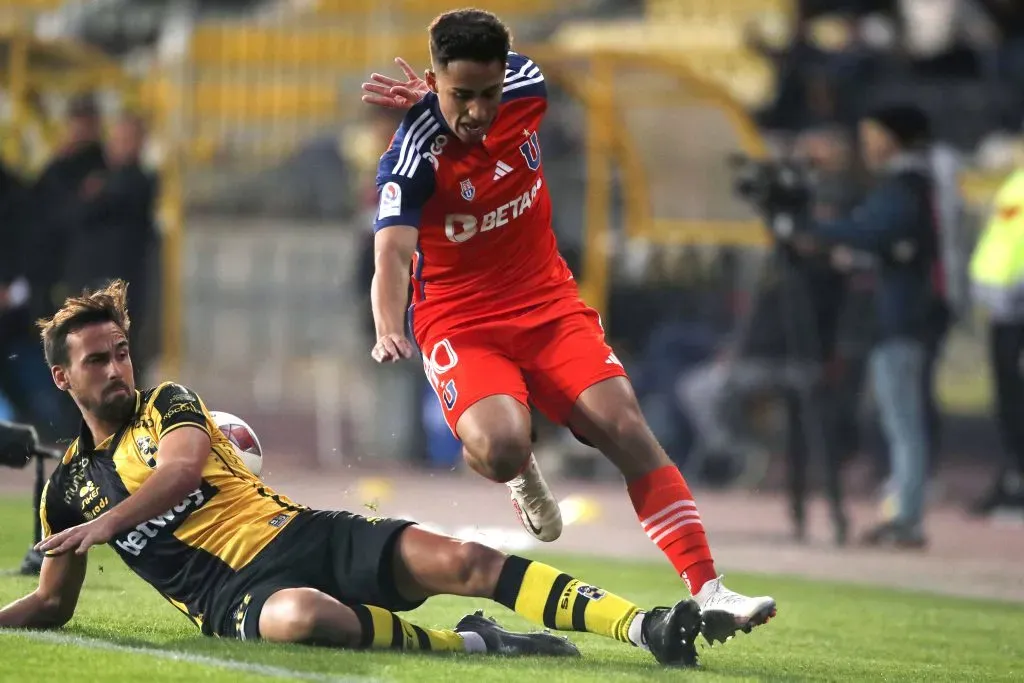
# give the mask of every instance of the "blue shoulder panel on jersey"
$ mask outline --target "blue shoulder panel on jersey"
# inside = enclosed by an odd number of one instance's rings
[[[410,109],[394,137],[390,146],[380,159],[376,179],[379,205],[374,224],[375,231],[394,225],[405,225],[419,227],[421,210],[434,191],[434,167],[428,153],[442,127],[434,114],[431,102],[433,95],[428,95],[425,99]]]
[[[503,91],[502,103],[507,102],[513,99],[528,97],[534,97],[547,98],[547,92],[543,74],[539,66],[526,57],[514,52],[509,52]]]

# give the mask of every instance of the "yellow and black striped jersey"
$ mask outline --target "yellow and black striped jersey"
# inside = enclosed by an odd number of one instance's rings
[[[270,490],[244,466],[226,437],[220,432],[200,397],[186,387],[166,382],[155,389],[136,393],[136,408],[132,418],[106,441],[96,445],[83,421],[80,437],[73,442],[46,485],[40,512],[44,537],[83,523],[111,509],[138,490],[160,462],[160,440],[171,431],[185,427],[200,428],[210,434],[212,445],[200,486],[171,510],[114,537],[109,544],[130,568],[201,627],[219,592],[305,508]]]

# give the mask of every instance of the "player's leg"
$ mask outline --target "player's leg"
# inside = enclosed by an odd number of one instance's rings
[[[449,629],[423,628],[392,613],[415,608],[423,601],[406,601],[397,591],[391,574],[396,539],[410,523],[402,520],[363,517],[344,512],[308,511],[267,548],[270,552],[245,569],[237,581],[245,594],[226,591],[226,603],[215,600],[208,619],[214,634],[241,639],[333,646],[342,648],[576,656],[579,650],[565,640],[545,633],[526,634],[505,631],[489,621],[485,628],[470,621]],[[493,641],[500,636],[500,649]]]
[[[461,624],[454,629],[435,629],[418,626],[385,609],[373,605],[345,604],[325,592],[309,587],[278,588],[272,585],[257,587],[243,598],[236,613],[239,622],[233,633],[242,640],[265,640],[271,642],[304,644],[353,649],[380,649],[428,652],[457,652],[519,655],[532,654],[571,656],[578,654],[574,647],[564,641],[540,634],[519,634],[505,631],[493,624],[484,633],[472,623]],[[489,646],[488,639],[495,628],[503,634],[504,650]]]
[[[710,640],[724,640],[740,629],[747,630],[768,620],[775,612],[775,601],[769,597],[746,598],[725,589],[716,573],[706,535],[692,493],[678,468],[673,464],[647,425],[624,369],[606,342],[597,313],[581,304],[570,308],[537,335],[544,343],[528,344],[534,357],[526,377],[536,404],[552,419],[569,426],[573,432],[600,450],[623,474],[633,506],[645,532],[672,563],[705,613],[705,636]]]
[[[468,407],[457,421],[455,432],[464,445],[464,457],[474,470],[491,480],[505,483],[509,489],[514,509],[524,528],[539,541],[550,542],[560,537],[563,525],[558,503],[542,475],[532,452],[531,417],[525,402],[508,394],[501,394],[486,397]]]
[[[693,600],[682,601],[672,608],[662,607],[647,611],[616,595],[581,581],[551,566],[516,556],[509,556],[490,547],[441,535],[413,526],[400,529],[392,556],[393,589],[400,595],[400,603],[416,604],[431,596],[445,594],[492,599],[537,624],[555,630],[589,632],[648,649],[664,664],[691,665],[696,663],[695,639],[701,623],[699,609]],[[485,626],[476,615],[459,623]]]
[[[464,458],[471,468],[491,481],[508,484],[517,514],[527,531],[543,542],[559,538],[562,528],[561,514],[555,499],[540,473],[532,453],[531,424],[526,387],[519,369],[503,352],[500,331],[470,330],[424,344],[424,370],[437,394],[448,425],[463,445]]]

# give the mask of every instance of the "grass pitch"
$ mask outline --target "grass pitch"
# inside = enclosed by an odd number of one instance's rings
[[[129,572],[109,549],[92,550],[89,571],[76,618],[61,631],[49,633],[0,632],[0,682],[142,681],[148,683],[171,681],[337,680],[364,683],[371,681],[554,681],[745,680],[788,681],[854,680],[921,681],[1024,681],[1024,607],[784,578],[729,574],[729,586],[746,593],[771,593],[779,603],[779,615],[770,624],[713,649],[701,645],[702,665],[698,671],[663,670],[645,653],[619,643],[584,634],[570,634],[585,656],[572,661],[334,651],[309,647],[243,643],[203,637],[158,594]],[[540,559],[647,606],[673,603],[681,594],[681,584],[663,563],[633,563],[544,554]],[[481,606],[507,627],[529,629],[534,627],[501,606],[482,600],[437,597],[408,617],[415,622],[433,627],[450,627],[463,615]],[[31,517],[27,499],[0,500],[0,568],[17,568],[31,537]],[[31,591],[36,581],[9,573],[0,575],[0,605]]]

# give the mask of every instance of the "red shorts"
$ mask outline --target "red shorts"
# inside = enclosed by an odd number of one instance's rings
[[[527,407],[531,403],[556,424],[566,424],[579,395],[586,389],[603,380],[626,375],[624,368],[607,343],[598,313],[576,299],[570,301],[555,301],[508,320],[488,322],[431,339],[419,344],[427,377],[438,396],[449,428],[455,435],[458,421],[467,408],[484,398],[495,395],[510,395]]]

